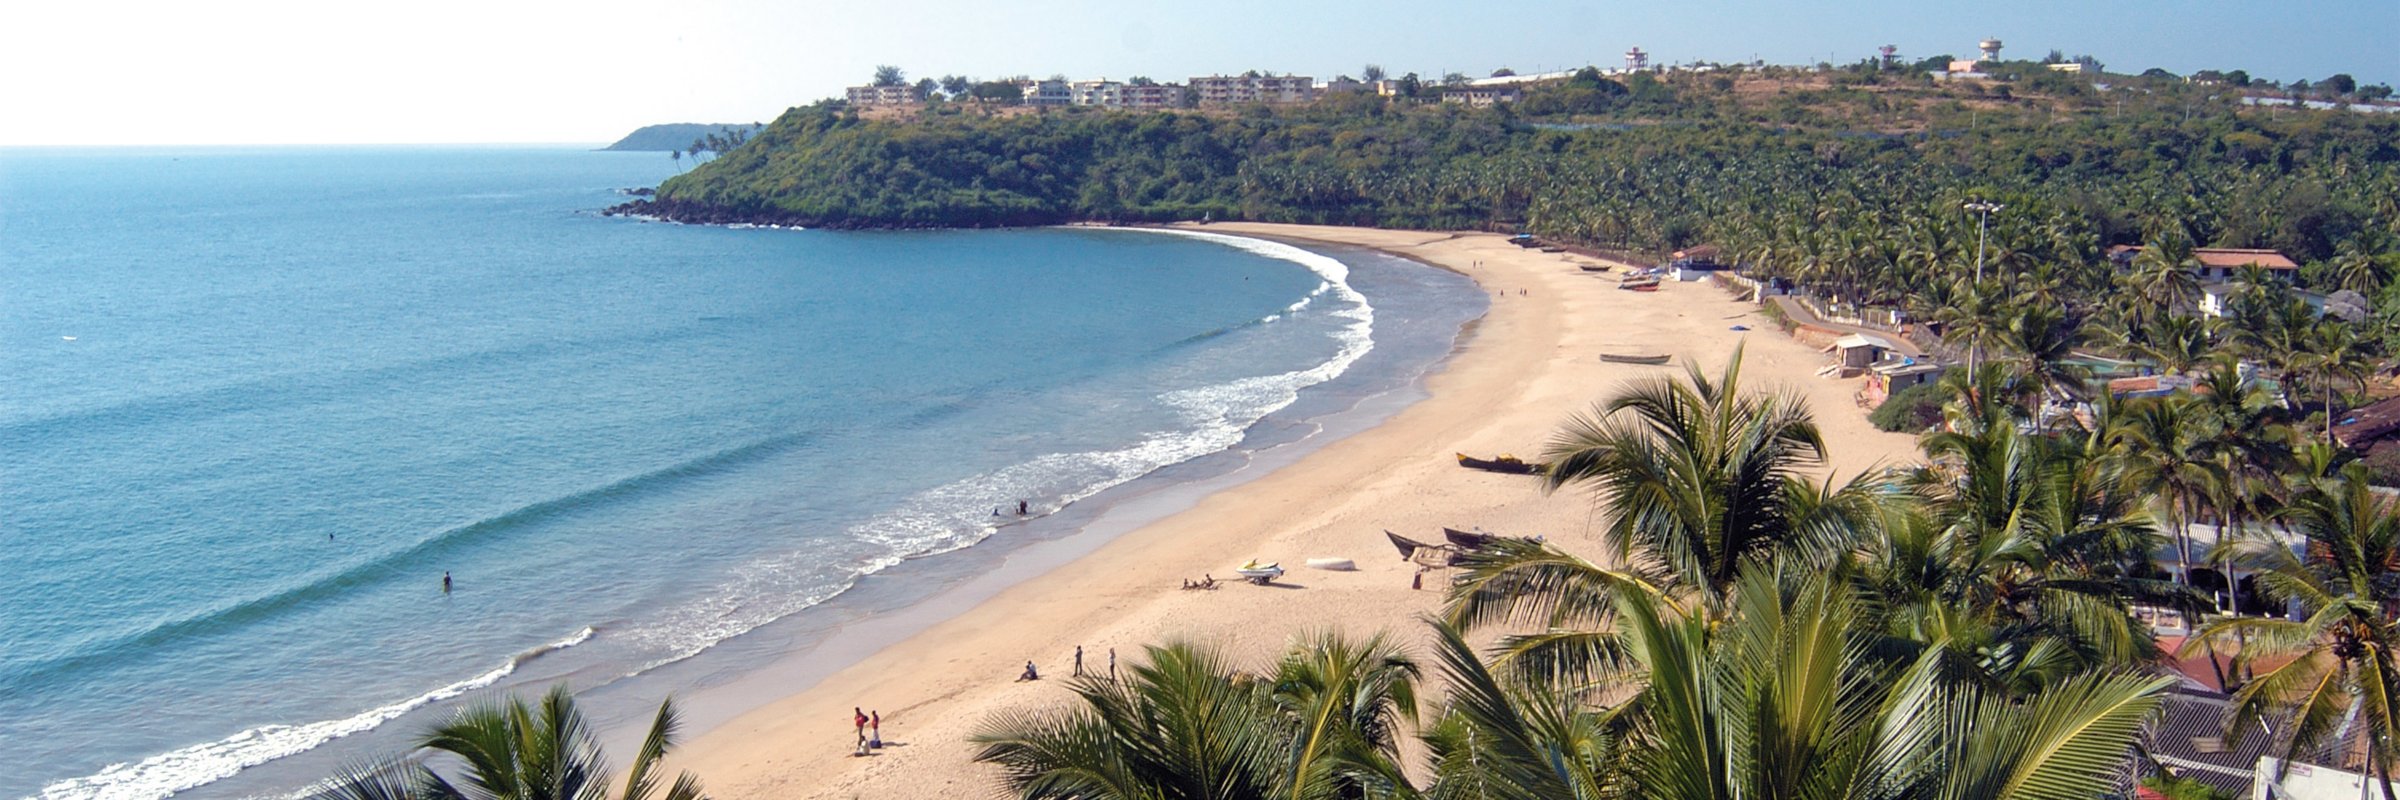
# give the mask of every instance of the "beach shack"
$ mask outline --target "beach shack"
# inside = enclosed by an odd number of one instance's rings
[[[1903,356],[1903,350],[1899,345],[1884,337],[1863,333],[1851,333],[1840,338],[1824,348],[1824,352],[1834,353],[1834,362],[1829,371],[1838,372],[1840,377],[1850,377],[1866,371],[1888,356]]]
[[[1869,365],[1865,386],[1859,394],[1860,400],[1870,407],[1879,406],[1891,396],[1911,387],[1937,382],[1946,371],[1946,366],[1930,360],[1898,355],[1894,355]]]
[[[1704,280],[1723,267],[1718,260],[1720,250],[1716,246],[1704,244],[1673,252],[1668,268],[1669,273],[1675,280],[1687,282]]]

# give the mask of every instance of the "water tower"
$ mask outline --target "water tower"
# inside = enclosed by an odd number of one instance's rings
[[[1882,66],[1888,68],[1896,65],[1898,54],[1898,50],[1896,45],[1887,44],[1879,48]]]
[[[1977,60],[1986,61],[1997,61],[2002,47],[2002,41],[1996,38],[1986,38],[1978,44],[1981,51],[1981,57]]]
[[[1628,71],[1639,71],[1647,68],[1648,54],[1636,45],[1625,53],[1626,67]]]

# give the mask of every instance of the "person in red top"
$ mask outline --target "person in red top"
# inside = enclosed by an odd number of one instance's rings
[[[869,721],[868,715],[860,708],[854,706],[854,724],[860,739],[864,741],[866,729]]]

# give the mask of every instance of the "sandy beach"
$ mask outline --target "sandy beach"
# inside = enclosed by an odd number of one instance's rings
[[[1023,582],[793,693],[686,741],[675,765],[698,773],[714,796],[751,798],[990,797],[999,793],[996,771],[973,763],[969,734],[997,713],[1065,704],[1074,648],[1085,647],[1087,668],[1105,670],[1112,647],[1121,661],[1138,658],[1142,645],[1177,638],[1216,644],[1245,663],[1263,666],[1295,635],[1331,628],[1359,636],[1384,630],[1420,646],[1425,628],[1416,618],[1439,607],[1438,572],[1419,591],[1409,588],[1414,567],[1398,558],[1382,531],[1439,541],[1442,526],[1546,537],[1567,550],[1597,557],[1600,520],[1588,495],[1542,495],[1534,479],[1461,470],[1452,453],[1536,455],[1559,423],[1634,378],[1679,376],[1685,362],[1713,372],[1740,346],[1746,347],[1744,386],[1791,389],[1807,398],[1831,451],[1829,471],[1842,477],[1915,459],[1914,437],[1875,431],[1853,400],[1860,381],[1816,377],[1828,357],[1784,335],[1752,307],[1708,283],[1667,283],[1658,293],[1619,292],[1613,274],[1582,272],[1567,256],[1519,249],[1498,236],[1221,222],[1207,231],[1373,247],[1460,272],[1495,294],[1489,313],[1462,337],[1446,367],[1426,380],[1427,397],[1373,428],[1334,442],[1281,469],[1201,499],[1195,506],[1133,531],[1038,579]],[[1179,591],[1179,581],[1212,572],[1223,585],[1235,566],[1253,557],[1282,563],[1291,572],[1273,588],[1234,583],[1212,591]],[[869,758],[853,758],[852,707],[880,710],[885,740],[901,743]],[[1602,363],[1601,352],[1668,353],[1674,367]],[[1358,571],[1330,572],[1301,568],[1304,559],[1328,556],[1355,559]],[[1011,682],[1030,658],[1046,680]]]

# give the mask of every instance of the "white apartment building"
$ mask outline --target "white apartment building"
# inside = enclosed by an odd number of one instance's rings
[[[905,85],[893,86],[870,86],[847,87],[846,98],[851,105],[858,106],[910,105],[918,103],[913,87]]]
[[[1127,84],[1103,80],[1077,81],[1069,84],[1070,102],[1078,106],[1120,107],[1124,104],[1124,90]]]
[[[1175,84],[1152,84],[1150,85],[1127,85],[1122,89],[1123,107],[1134,109],[1164,109],[1181,107],[1185,88]]]
[[[1243,75],[1195,77],[1188,83],[1197,91],[1201,105],[1215,105],[1257,103],[1283,104],[1308,102],[1315,99],[1314,79],[1306,76],[1280,76]]]
[[[1032,81],[1028,80],[1020,84],[1023,104],[1031,106],[1066,106],[1074,103],[1074,94],[1072,86],[1069,82],[1061,80],[1046,80]]]

